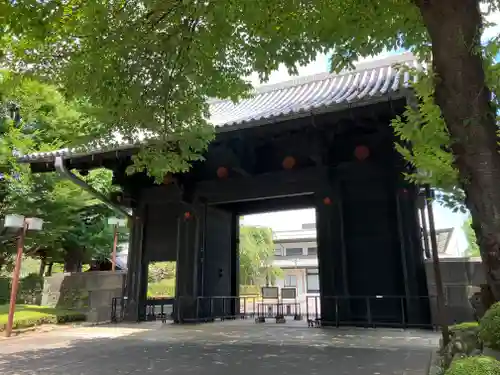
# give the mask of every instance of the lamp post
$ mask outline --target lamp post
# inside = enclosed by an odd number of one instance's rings
[[[7,228],[16,228],[19,232],[17,243],[17,251],[14,271],[13,275],[11,291],[7,325],[5,332],[6,337],[10,337],[12,332],[13,322],[15,310],[20,273],[25,236],[28,230],[41,231],[43,224],[43,220],[38,218],[26,218],[21,215],[13,215],[15,214],[5,216],[4,226]]]
[[[113,225],[114,229],[114,236],[112,252],[112,271],[114,272],[116,269],[116,253],[118,241],[118,231],[119,227],[123,227],[126,226],[127,222],[125,219],[120,219],[115,217],[112,217],[108,218],[108,225]]]

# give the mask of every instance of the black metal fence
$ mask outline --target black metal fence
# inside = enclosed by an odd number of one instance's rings
[[[302,320],[301,303],[281,301],[271,302],[258,297],[233,297],[217,296],[215,297],[179,297],[174,309],[173,318],[175,322],[212,322],[216,320],[228,320],[254,318],[256,322],[262,322],[269,318],[274,319],[278,322],[284,322],[286,317],[293,317],[294,320]]]
[[[163,322],[172,321],[179,323],[189,323],[208,322],[251,318],[258,322],[263,322],[267,319],[276,319],[277,323],[284,322],[286,317],[301,321],[304,317],[308,326],[358,326],[371,327],[434,328],[431,315],[431,304],[436,305],[436,297],[422,296],[413,297],[399,296],[335,296],[329,297],[309,296],[300,302],[294,301],[288,302],[279,300],[273,302],[257,297],[237,297],[217,296],[215,297],[185,297],[157,299],[148,299],[145,304],[144,316],[140,320],[152,321],[159,320]],[[123,320],[127,302],[126,298],[113,298],[112,305],[112,322],[118,322]]]
[[[422,296],[409,297],[403,296],[382,296],[335,296],[329,297],[325,296],[321,298],[318,296],[306,297],[306,318],[308,322],[316,321],[315,325],[344,326],[385,327],[418,328],[434,328],[431,312],[431,304],[435,303],[436,297]],[[328,311],[327,316],[322,316],[322,311]]]
[[[160,320],[163,322],[173,319],[173,314],[175,302],[175,298],[158,298],[154,299],[147,299],[145,307],[145,321],[153,321]]]

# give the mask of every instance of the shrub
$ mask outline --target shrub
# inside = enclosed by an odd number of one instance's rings
[[[16,313],[14,316],[13,328],[16,329],[27,328],[44,324],[61,324],[80,321],[85,321],[86,317],[84,313],[78,311],[57,309],[37,306],[17,305],[16,308]],[[0,332],[4,331],[7,324],[8,306],[0,306]]]
[[[41,303],[41,299],[43,291],[44,278],[35,273],[31,273],[25,277],[20,280],[19,289],[17,299],[17,303],[22,304],[32,304],[37,305]]]
[[[10,299],[10,278],[0,277],[0,305],[7,304],[9,303]]]
[[[450,342],[444,347],[440,343],[440,349],[442,356],[444,368],[447,368],[451,365],[452,361],[458,357],[467,356],[473,356],[481,354],[483,350],[483,345],[478,336],[479,326],[477,322],[468,322],[450,326]]]
[[[470,357],[454,361],[450,367],[445,373],[445,375],[500,375],[500,362],[491,357],[481,356],[475,357]]]
[[[483,341],[485,346],[489,347],[495,350],[500,350],[500,302],[498,302],[493,305],[488,310],[483,317],[480,322],[479,337]]]
[[[479,330],[479,323],[477,322],[465,322],[459,324],[453,325],[449,327],[451,332],[456,332],[474,330]]]

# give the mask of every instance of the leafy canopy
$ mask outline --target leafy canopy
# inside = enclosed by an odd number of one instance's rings
[[[295,74],[297,64],[309,63],[320,53],[332,51],[331,70],[341,70],[360,57],[372,56],[387,50],[404,49],[411,50],[425,57],[429,56],[430,39],[418,9],[413,0],[381,0],[366,7],[366,2],[357,0],[292,0],[288,1],[268,0],[167,1],[161,0],[94,0],[88,1],[70,0],[65,2],[47,1],[27,1],[2,3],[0,26],[4,32],[0,44],[6,64],[18,70],[28,71],[58,84],[72,97],[84,98],[96,121],[88,133],[99,137],[102,143],[111,144],[118,133],[129,142],[149,141],[135,158],[132,170],[145,170],[160,181],[167,172],[187,171],[192,161],[199,159],[208,142],[213,136],[213,129],[207,122],[207,98],[238,98],[247,93],[250,86],[242,78],[257,70],[264,81],[281,63]],[[456,173],[450,165],[450,157],[437,143],[447,141],[439,111],[431,105],[432,89],[423,82],[419,88],[424,99],[424,106],[419,108],[420,115],[415,120],[415,113],[406,113],[410,123],[430,123],[423,131],[395,126],[402,136],[410,134],[420,144],[413,155],[403,154],[419,168],[443,171],[442,177],[432,172],[433,182],[448,187],[456,178]],[[498,0],[481,2],[491,11],[500,9]],[[433,131],[438,135],[426,147],[422,146]]]
[[[0,185],[0,217],[14,213],[38,217],[44,219],[44,229],[40,232],[29,232],[26,244],[27,254],[40,255],[59,261],[63,260],[67,253],[78,251],[86,258],[101,258],[109,254],[113,238],[113,229],[107,225],[107,217],[114,215],[107,207],[69,181],[60,179],[55,173],[31,174],[28,167],[17,165],[12,151],[25,152],[41,151],[70,145],[76,139],[85,135],[86,128],[91,122],[88,115],[84,114],[81,103],[67,100],[53,85],[49,85],[29,77],[1,71],[0,76],[0,157],[1,176]],[[112,173],[107,170],[96,170],[82,178],[104,194],[108,194],[112,189],[111,183]],[[15,249],[15,232],[1,237],[0,248],[0,265],[9,264],[12,260]]]
[[[480,251],[476,236],[472,226],[472,218],[469,217],[463,224],[462,228],[465,234],[468,243],[467,254],[468,256],[475,257],[479,257],[480,255]]]

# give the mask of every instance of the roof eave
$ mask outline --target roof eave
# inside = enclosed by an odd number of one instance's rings
[[[227,123],[216,126],[216,133],[227,133],[240,130],[269,125],[282,122],[324,114],[331,112],[338,112],[346,109],[355,108],[406,98],[411,94],[411,89],[403,87],[397,91],[363,100],[350,103],[334,104],[330,105],[273,117],[235,123]],[[34,164],[53,163],[57,156],[63,156],[64,159],[71,159],[71,160],[110,153],[116,153],[117,158],[124,152],[129,152],[135,149],[139,149],[140,146],[136,144],[128,144],[109,148],[77,152],[59,153],[50,154],[38,157],[35,155],[26,155],[19,158],[18,162],[26,164]]]

